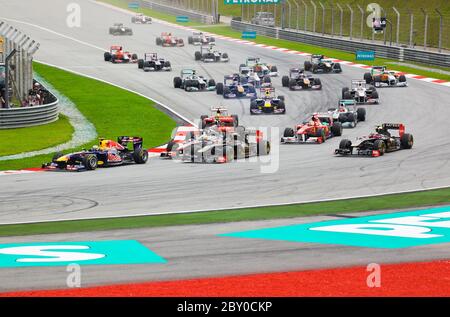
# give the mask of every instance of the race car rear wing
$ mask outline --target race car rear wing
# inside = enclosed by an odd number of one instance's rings
[[[388,130],[399,130],[399,133],[400,137],[404,134],[405,130],[405,128],[404,124],[398,123],[383,123],[382,126],[383,129]]]
[[[124,136],[119,136],[118,139],[118,143],[123,146],[126,147],[128,143],[132,143],[134,149],[142,147],[143,142],[143,138],[142,137]]]

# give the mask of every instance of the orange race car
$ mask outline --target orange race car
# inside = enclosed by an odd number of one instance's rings
[[[111,46],[110,51],[104,53],[104,60],[108,62],[117,63],[135,63],[139,60],[137,54],[133,54],[129,52],[124,51],[122,46],[114,45],[116,46]]]

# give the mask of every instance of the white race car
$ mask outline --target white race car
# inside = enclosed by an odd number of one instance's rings
[[[353,99],[347,100],[343,99],[339,101],[338,108],[329,108],[328,111],[329,114],[332,115],[334,121],[340,122],[344,128],[354,128],[358,123],[366,120],[366,108],[356,107],[356,103]]]

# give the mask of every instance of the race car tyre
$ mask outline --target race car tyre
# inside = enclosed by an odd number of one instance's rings
[[[372,76],[370,72],[366,72],[365,74],[364,72],[364,79],[368,85],[369,84],[372,82]]]
[[[339,63],[335,63],[334,66],[334,71],[337,73],[341,73],[342,71],[341,64]]]
[[[304,67],[305,71],[310,71],[312,67],[312,65],[310,61],[305,61],[304,63]]]
[[[132,54],[131,58],[133,59],[131,60],[137,60],[138,58],[137,54]]]
[[[357,108],[357,120],[362,122],[366,120],[366,109],[364,108]]]
[[[188,38],[188,44],[193,44],[194,40],[193,42],[193,38],[194,37],[190,36]]]
[[[209,79],[208,83],[208,87],[215,87],[216,85],[215,80],[213,79]]]
[[[167,152],[171,152],[173,148],[176,143],[177,142],[174,142],[173,140],[171,141],[167,144],[166,150]]]
[[[148,158],[148,151],[139,147],[135,149],[133,153],[133,158],[136,164],[144,164],[147,162]]]
[[[319,89],[323,88],[322,87],[320,78],[314,78],[313,83],[313,85],[321,86],[320,87]]]
[[[375,87],[379,87],[381,82],[381,77],[379,76],[375,76],[374,79],[374,85]]]
[[[209,42],[215,42],[215,38],[214,37],[210,37],[209,40]]]
[[[280,100],[279,104],[278,105],[278,109],[282,109],[284,111],[280,114],[285,114],[286,112],[285,104],[283,100]]]
[[[97,168],[98,162],[97,156],[93,154],[89,154],[82,158],[82,163],[88,171],[89,170],[94,170]]]
[[[339,122],[333,122],[333,125],[331,127],[331,131],[334,137],[335,136],[341,136],[342,134],[343,128],[341,123]]]
[[[53,155],[52,160],[53,161],[55,161],[59,158],[65,155],[61,152],[57,152]]]
[[[201,52],[197,51],[195,53],[195,60],[197,61],[201,60],[202,56]]]
[[[207,115],[203,115],[200,117],[201,125],[201,129],[205,129],[207,124],[206,121],[206,120],[208,117]]]
[[[273,72],[278,72],[277,67],[278,66],[271,66],[271,67],[270,71]]]
[[[351,141],[347,139],[342,139],[344,140],[341,140],[339,145],[339,149],[344,150],[351,150],[352,141],[351,143]]]
[[[164,67],[167,68],[171,68],[171,64],[170,61],[165,61],[164,63]]]
[[[104,55],[104,61],[111,61],[112,56],[110,52],[105,52]]]
[[[342,90],[342,98],[344,99],[348,99],[346,98],[345,97],[346,92],[349,92],[349,88],[347,87],[343,87]]]
[[[315,73],[313,74],[317,73],[318,68],[318,64],[317,66],[316,64],[312,66],[312,71],[311,69],[312,73]]]
[[[184,46],[184,40],[182,39],[178,39],[178,43],[177,41],[178,45],[183,46]]]
[[[294,134],[294,129],[292,128],[285,128],[283,135],[285,137],[294,137],[295,133]]]
[[[295,90],[297,85],[297,80],[296,80],[292,78],[288,80],[290,81],[289,82],[288,86],[290,90]]]
[[[404,134],[403,134],[400,140],[402,150],[403,149],[411,149],[413,146],[413,142],[414,144],[413,136],[410,134],[406,133]]]
[[[258,145],[257,152],[258,150],[257,155],[260,156],[265,155],[269,155],[270,153],[271,147],[270,142],[265,140],[262,140],[258,142],[257,147]]]
[[[251,110],[257,110],[258,108],[257,103],[255,101],[251,101],[250,108],[250,115],[254,115],[253,111]]]
[[[347,91],[343,93],[343,99],[348,99],[346,100],[350,99],[353,99],[352,94],[348,91]]]
[[[284,104],[285,98],[285,96],[283,95],[279,95],[278,98],[279,100],[283,101],[283,105]]]
[[[185,81],[184,88],[185,91],[189,91],[191,87],[191,82],[189,81]]]
[[[223,95],[224,93],[224,84],[219,82],[218,84],[217,82],[216,89],[216,93],[219,95]]]
[[[162,45],[162,39],[158,37],[157,39],[156,37],[156,45]]]
[[[386,150],[386,145],[384,141],[382,140],[375,140],[374,145],[374,150],[380,151],[379,152],[380,156],[383,156]]]
[[[220,56],[225,59],[229,58],[227,53],[224,53]]]
[[[406,78],[405,75],[400,75],[399,78],[399,82],[404,83],[402,82],[406,82]]]
[[[287,87],[291,86],[289,84],[290,80],[289,76],[283,76],[282,79],[282,85],[283,87]]]
[[[233,119],[233,126],[236,127],[239,125],[239,120],[238,115],[234,114],[231,116]]]
[[[223,94],[225,98],[228,98],[228,96],[231,92],[231,89],[228,87],[224,87],[223,90]]]
[[[143,59],[139,59],[138,62],[138,67],[139,69],[143,69],[144,67],[144,60]]]
[[[377,91],[373,91],[371,94],[371,97],[374,99],[378,99],[379,97],[378,92]]]
[[[181,88],[182,84],[182,79],[179,77],[175,77],[173,81],[174,85],[174,88]]]

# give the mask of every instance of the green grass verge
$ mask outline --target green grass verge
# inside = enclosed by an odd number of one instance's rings
[[[249,208],[234,210],[214,211],[199,213],[193,213],[170,215],[146,216],[103,219],[53,222],[15,225],[0,225],[0,236],[13,236],[43,234],[81,232],[120,229],[145,228],[185,225],[219,223],[243,221],[288,218],[316,215],[357,212],[377,210],[396,209],[425,206],[450,203],[450,188],[403,194],[397,194],[368,198],[361,198],[326,202],[255,208]]]
[[[2,140],[0,143],[0,156],[12,155],[24,152],[28,152],[52,147],[66,142],[70,140],[73,132],[73,127],[71,126],[67,117],[60,115],[59,119],[52,123],[44,125],[26,128],[8,129],[4,129],[0,130],[0,139]]]
[[[253,40],[257,43],[276,46],[308,53],[321,53],[327,56],[353,62],[360,62],[355,60],[355,54],[343,51],[316,46],[292,41],[280,40],[268,37],[258,35],[257,39]],[[427,66],[431,70],[425,70],[408,66],[400,65],[393,67],[388,67],[399,71],[433,78],[446,80],[450,81],[450,75],[443,73],[433,71],[433,67],[426,65],[409,62],[408,63],[420,66]],[[241,32],[234,31],[230,26],[214,26],[202,25],[201,30],[219,35],[237,38],[241,38]],[[192,26],[198,25],[198,22],[191,22],[187,24],[183,23],[177,23],[175,16],[170,15],[144,8],[136,10],[152,17],[181,25]],[[226,5],[219,1],[219,5],[222,14],[229,16],[240,16],[240,6]],[[128,0],[98,0],[97,1],[111,4],[123,8],[128,9]],[[363,61],[362,63],[369,65],[378,65],[382,64],[395,63],[396,61],[382,58],[378,58],[374,61]],[[435,67],[436,69],[450,71],[450,68],[444,67]]]
[[[57,90],[71,100],[89,121],[93,123],[100,137],[115,139],[121,135],[140,136],[144,137],[144,146],[150,148],[166,142],[170,136],[172,130],[176,125],[175,121],[159,110],[154,107],[154,103],[143,97],[116,87],[91,79],[70,73],[56,68],[34,62],[34,70]],[[42,163],[51,160],[52,154],[48,154],[25,159],[5,161],[0,162],[0,170],[16,169],[34,167],[40,167]],[[97,143],[97,139],[92,142],[66,152],[87,148]]]

